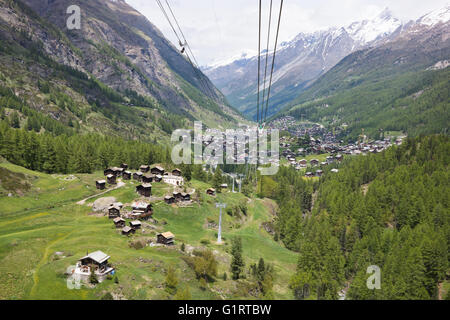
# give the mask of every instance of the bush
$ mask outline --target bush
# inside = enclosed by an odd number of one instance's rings
[[[103,300],[114,300],[114,299],[111,293],[109,292],[108,292],[100,299]]]
[[[211,281],[217,274],[218,264],[211,250],[208,249],[203,251],[196,250],[193,252],[194,256],[192,257],[183,257],[184,261],[193,269],[198,279],[202,278],[202,279]]]
[[[210,244],[210,240],[208,239],[203,238],[203,239],[200,240],[200,243],[204,245],[206,245]]]

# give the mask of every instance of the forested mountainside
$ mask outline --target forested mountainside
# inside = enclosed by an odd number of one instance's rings
[[[318,182],[307,182],[292,169],[282,168],[276,178],[266,177],[262,179],[261,195],[276,199],[281,208],[275,225],[276,232],[275,237],[281,239],[288,248],[299,252],[297,271],[291,280],[290,286],[296,298],[337,299],[339,290],[344,287],[349,299],[436,299],[438,295],[438,285],[448,277],[450,236],[449,183],[450,140],[446,135],[409,138],[401,146],[388,149],[382,153],[350,158],[341,165],[338,173],[331,172],[329,167]],[[369,290],[366,285],[367,276],[366,271],[371,264],[381,268],[381,290]]]
[[[358,51],[348,56],[318,80],[287,107],[281,114],[289,114],[299,119],[303,118],[314,121],[319,121],[332,127],[343,127],[347,129],[344,133],[346,138],[355,139],[364,130],[366,135],[377,138],[381,131],[402,131],[409,135],[427,134],[447,132],[450,118],[448,111],[449,105],[449,81],[450,39],[449,35],[450,21],[429,25],[419,24],[398,36],[395,40],[376,47]]]
[[[228,106],[223,96],[198,69],[194,68],[163,36],[148,20],[122,1],[98,0],[69,1],[25,0],[0,0],[0,104],[8,117],[17,110],[21,124],[27,121],[33,122],[36,132],[54,120],[68,129],[72,128],[78,132],[96,132],[131,139],[155,141],[156,137],[166,136],[176,128],[188,126],[192,120],[202,120],[207,126],[224,125],[235,125],[241,117]],[[68,30],[66,26],[67,8],[75,4],[81,7],[81,30]]]

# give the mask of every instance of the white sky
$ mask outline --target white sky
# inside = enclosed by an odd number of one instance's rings
[[[200,65],[207,65],[218,61],[225,60],[245,52],[257,52],[258,22],[258,0],[168,0],[191,47]],[[449,0],[285,0],[284,5],[280,30],[279,43],[290,40],[300,32],[310,32],[333,26],[343,26],[352,22],[373,17],[387,7],[393,12],[394,16],[402,20],[416,19],[430,11],[441,8],[449,4]],[[142,13],[163,32],[166,37],[174,43],[176,38],[171,28],[158,6],[155,0],[126,0],[126,2]],[[275,32],[280,0],[273,0],[273,35]],[[263,21],[268,21],[269,7],[270,0],[263,0]],[[263,22],[263,29],[267,29],[267,24]],[[160,0],[165,5],[166,0]]]

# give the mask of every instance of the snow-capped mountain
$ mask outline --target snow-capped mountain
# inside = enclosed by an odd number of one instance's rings
[[[418,18],[417,23],[422,25],[433,26],[437,24],[446,22],[450,20],[450,5],[447,6],[441,9],[435,10],[423,16],[419,19]]]
[[[345,57],[354,51],[369,47],[377,46],[392,40],[413,26],[419,25],[428,26],[444,21],[448,21],[449,7],[434,11],[424,16],[417,21],[411,21],[404,23],[395,17],[388,8],[385,9],[372,19],[358,21],[342,27],[335,27],[311,33],[300,33],[293,40],[282,43],[277,53],[271,96],[270,114],[276,113],[284,104],[296,96]],[[229,102],[246,115],[252,118],[256,117],[256,106],[257,55],[251,56],[246,55],[227,64],[221,63],[204,68],[204,71],[214,83],[227,97]],[[264,66],[265,53],[260,57]]]

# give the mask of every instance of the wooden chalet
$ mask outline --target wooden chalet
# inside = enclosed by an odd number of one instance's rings
[[[130,171],[124,171],[122,175],[124,181],[125,180],[131,180],[132,174]]]
[[[129,169],[128,168],[128,164],[124,163],[122,163],[120,167],[124,169],[125,170]]]
[[[108,184],[116,184],[116,176],[113,174],[109,174],[105,177],[107,177],[107,180]]]
[[[141,165],[140,167],[140,171],[143,173],[145,173],[149,172],[150,168],[148,165]]]
[[[96,182],[96,188],[100,190],[104,190],[106,187],[106,180],[99,180],[97,181]]]
[[[154,178],[154,182],[161,182],[163,179],[164,178],[160,175],[155,175]]]
[[[151,191],[152,185],[148,183],[144,183],[139,185],[136,187],[136,192],[142,196],[146,197],[150,197],[151,195]]]
[[[153,182],[154,178],[154,175],[149,173],[145,173],[147,174],[143,174],[141,182],[142,181],[144,183],[149,183]]]
[[[305,176],[309,178],[313,177],[315,175],[311,172],[306,172]]]
[[[104,170],[104,175],[107,176],[113,174],[114,174],[114,172],[112,168],[108,168]]]
[[[180,169],[176,168],[172,170],[172,175],[175,176],[182,176],[182,173]]]
[[[173,192],[173,197],[174,197],[176,202],[178,202],[183,201],[183,197],[181,192],[175,192],[177,191]]]
[[[190,201],[191,199],[190,194],[186,193],[182,193],[181,195],[182,197],[182,201]]]
[[[174,240],[175,236],[170,232],[164,232],[166,233],[161,233],[157,235],[157,243],[163,244],[166,245],[174,245]]]
[[[135,220],[130,222],[129,223],[131,228],[133,228],[135,230],[140,229],[142,225],[142,224],[139,220]]]
[[[115,204],[111,204],[111,205],[108,209],[108,215],[110,219],[113,219],[121,216],[120,213],[121,207],[122,209],[122,204],[120,203],[113,203]]]
[[[216,190],[213,188],[208,188],[206,191],[207,194],[213,196],[215,196]]]
[[[152,167],[150,171],[151,171],[152,174],[157,175],[164,175],[165,169],[160,166],[154,166],[156,167]]]
[[[312,166],[317,166],[319,164],[319,160],[317,159],[314,159],[310,160],[311,167]]]
[[[142,202],[144,201],[140,201],[132,204],[132,208],[133,210],[131,215],[134,219],[145,220],[146,220],[152,216],[153,212],[152,206],[150,203]]]
[[[228,185],[226,184],[222,184],[219,186],[223,189],[227,189],[228,187]]]
[[[323,175],[323,171],[321,170],[316,170],[316,175],[317,177],[321,177]]]
[[[125,226],[121,231],[122,235],[125,235],[130,236],[128,235],[133,234],[135,233],[135,229],[132,228],[128,226]]]
[[[138,181],[142,181],[142,179],[143,173],[141,172],[137,172],[133,173],[133,179]]]
[[[168,204],[171,204],[175,203],[175,197],[173,196],[168,196],[170,195],[164,197],[164,201]]]
[[[123,218],[119,217],[118,217],[113,220],[113,221],[115,225],[116,228],[124,228],[125,226],[126,221]]]
[[[110,274],[114,272],[114,268],[110,265],[108,261],[110,257],[106,254],[101,251],[95,251],[95,252],[88,254],[80,259],[77,263],[74,273],[78,275],[81,280],[86,282],[88,281],[92,271],[94,272],[97,277],[99,282],[101,282]]]

